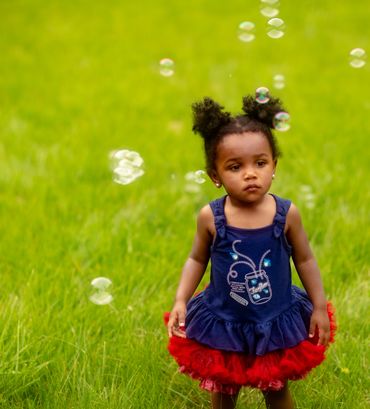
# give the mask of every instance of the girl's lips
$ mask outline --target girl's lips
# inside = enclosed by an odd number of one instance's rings
[[[247,186],[244,190],[249,191],[253,191],[259,189],[259,186],[257,185],[251,185]]]

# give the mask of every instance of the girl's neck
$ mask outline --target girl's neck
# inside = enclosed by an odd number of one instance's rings
[[[247,203],[241,203],[232,199],[231,197],[227,196],[225,203],[225,215],[228,225],[235,227],[249,229],[255,229],[268,226],[272,224],[276,213],[276,203],[274,197],[270,194],[265,194],[259,202]]]
[[[233,198],[229,195],[226,196],[226,200],[225,205],[227,204],[236,210],[239,209],[244,211],[244,210],[253,212],[257,210],[266,203],[271,201],[272,197],[271,193],[267,193],[258,200],[251,202],[240,201],[240,200]]]

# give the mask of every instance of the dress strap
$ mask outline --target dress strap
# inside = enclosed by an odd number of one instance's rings
[[[212,210],[214,217],[214,221],[217,234],[220,238],[224,238],[226,233],[225,227],[226,223],[226,220],[224,212],[224,205],[226,197],[227,196],[225,196],[210,202],[210,206]]]
[[[280,236],[284,231],[286,221],[286,217],[291,204],[290,200],[283,199],[277,196],[273,195],[275,199],[276,203],[276,212],[273,223],[274,225],[274,235],[276,238],[280,237]]]

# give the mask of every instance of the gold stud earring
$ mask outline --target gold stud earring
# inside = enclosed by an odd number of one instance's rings
[[[216,187],[219,188],[221,187],[221,183],[219,182],[215,182]]]
[[[275,174],[273,172],[272,177],[273,180],[275,178]]]

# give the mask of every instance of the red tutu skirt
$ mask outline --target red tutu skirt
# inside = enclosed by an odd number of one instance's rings
[[[168,350],[180,366],[180,371],[200,381],[200,386],[205,390],[234,394],[243,386],[248,386],[258,388],[262,390],[279,390],[284,386],[287,380],[296,380],[304,378],[310,370],[319,365],[325,358],[325,351],[327,347],[318,344],[318,333],[312,338],[308,339],[291,348],[269,352],[262,356],[253,356],[238,352],[232,352],[214,349],[199,343],[191,339],[172,336],[169,341]],[[334,341],[336,327],[333,305],[329,301],[327,307],[330,324],[330,342]],[[169,318],[169,313],[165,313],[164,318],[166,325]]]

